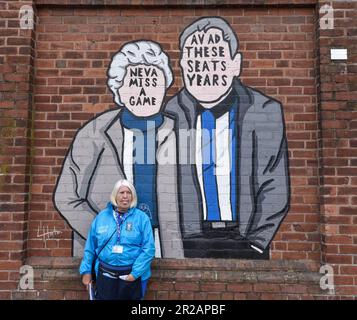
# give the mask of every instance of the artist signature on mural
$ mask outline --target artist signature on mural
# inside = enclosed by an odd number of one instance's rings
[[[50,239],[56,236],[57,235],[59,235],[63,232],[61,231],[57,231],[55,227],[54,227],[52,231],[50,231],[48,226],[44,227],[43,227],[41,231],[39,226],[37,232],[37,238],[42,238],[44,242],[45,242]],[[42,233],[39,232],[43,231],[42,232]]]

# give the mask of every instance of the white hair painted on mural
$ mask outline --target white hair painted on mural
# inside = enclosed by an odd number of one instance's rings
[[[142,64],[150,66],[151,65],[159,68],[164,72],[166,88],[170,87],[173,81],[173,73],[170,65],[170,61],[168,56],[162,49],[158,43],[147,40],[143,40],[139,41],[135,41],[125,44],[113,57],[107,73],[108,79],[107,83],[114,96],[115,103],[120,106],[124,106],[120,99],[118,91],[123,85],[123,81],[127,71],[127,66]]]
[[[116,200],[117,195],[119,190],[122,186],[129,188],[132,194],[132,201],[130,205],[130,208],[136,207],[137,203],[137,195],[136,190],[133,184],[129,181],[125,179],[120,179],[122,180],[117,181],[113,188],[112,192],[111,193],[110,200],[113,206],[116,207],[118,206]]]

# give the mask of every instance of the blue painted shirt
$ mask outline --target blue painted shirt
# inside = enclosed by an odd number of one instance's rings
[[[132,171],[133,173],[133,178],[131,181],[134,185],[139,199],[138,208],[147,213],[151,220],[152,226],[156,228],[159,226],[158,217],[156,174],[157,170],[156,153],[157,147],[157,141],[156,137],[158,128],[163,124],[163,116],[161,113],[148,117],[143,118],[137,117],[131,113],[125,108],[121,115],[121,122],[124,127],[133,131],[132,154],[131,164],[133,163]]]
[[[196,122],[197,130],[197,152],[199,159],[196,163],[197,170],[203,202],[204,221],[237,221],[237,188],[238,144],[238,130],[237,126],[238,106],[238,100],[233,91],[225,100],[215,107],[211,109],[205,109],[198,104],[198,116]]]

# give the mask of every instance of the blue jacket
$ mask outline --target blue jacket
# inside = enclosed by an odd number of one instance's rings
[[[151,223],[149,217],[142,211],[136,208],[129,209],[127,218],[120,228],[120,244],[123,248],[123,252],[119,254],[112,252],[113,246],[118,244],[118,240],[117,225],[113,214],[114,212],[112,204],[108,203],[107,208],[100,212],[94,220],[91,225],[85,247],[84,254],[79,270],[81,275],[91,273],[91,268],[94,257],[94,251],[98,253],[112,234],[115,233],[109,242],[101,252],[95,266],[96,273],[98,273],[99,260],[114,266],[122,266],[133,265],[131,274],[136,278],[141,276],[143,281],[147,279],[151,276],[150,265],[155,253],[155,247]]]

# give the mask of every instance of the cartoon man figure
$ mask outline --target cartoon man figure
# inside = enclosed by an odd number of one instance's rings
[[[181,209],[181,227],[185,257],[247,258],[264,259],[269,258],[269,245],[288,211],[290,194],[289,183],[287,145],[282,107],[279,102],[241,83],[239,77],[242,70],[242,55],[238,51],[238,40],[232,28],[224,19],[215,17],[204,17],[192,23],[182,32],[179,43],[181,52],[180,64],[185,87],[167,103],[166,111],[175,117],[178,148],[178,180]],[[181,132],[191,132],[185,136]]]
[[[183,258],[183,252],[179,221],[176,162],[176,144],[173,120],[162,112],[164,99],[167,89],[173,84],[173,75],[168,56],[156,42],[145,40],[126,43],[113,57],[107,73],[108,77],[108,86],[113,94],[115,103],[119,108],[106,111],[90,121],[79,129],[67,154],[54,193],[54,203],[56,208],[67,221],[74,232],[74,256],[81,256],[90,225],[95,216],[107,205],[113,184],[120,179],[126,178],[134,184],[138,195],[138,208],[144,211],[150,216],[155,236],[157,257]]]

